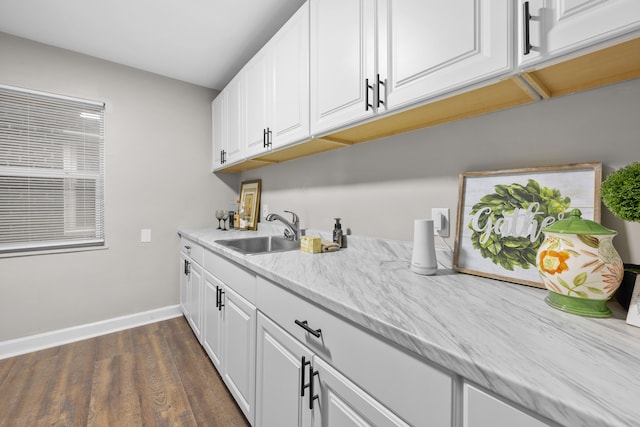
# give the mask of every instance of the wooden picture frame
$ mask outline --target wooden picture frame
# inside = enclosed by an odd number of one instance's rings
[[[581,210],[582,218],[600,222],[600,186],[602,178],[602,163],[581,163],[568,165],[495,171],[465,172],[460,175],[456,233],[453,264],[454,271],[537,287],[544,288],[536,267],[537,250],[544,239],[541,229],[566,216],[574,207]]]
[[[240,195],[240,205],[241,223],[244,223],[245,227],[250,230],[257,230],[259,219],[259,212],[261,189],[261,179],[253,180],[241,182]]]

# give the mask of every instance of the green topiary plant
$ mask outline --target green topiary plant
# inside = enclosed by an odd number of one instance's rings
[[[624,220],[634,222],[640,222],[640,162],[634,162],[610,174],[601,184],[601,197],[604,204],[614,215]],[[640,274],[640,266],[632,264],[625,264],[625,270]]]
[[[613,214],[626,221],[640,222],[640,163],[634,162],[612,173],[602,182],[601,189],[601,195],[603,203]]]

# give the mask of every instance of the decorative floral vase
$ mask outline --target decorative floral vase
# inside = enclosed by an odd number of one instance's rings
[[[569,313],[592,317],[608,317],[612,314],[606,304],[619,286],[624,274],[622,260],[612,244],[612,239],[617,233],[593,221],[582,219],[580,210],[574,208],[569,217],[556,222],[542,230],[545,234],[545,240],[540,247],[536,257],[539,274],[549,292],[545,300],[550,306]]]

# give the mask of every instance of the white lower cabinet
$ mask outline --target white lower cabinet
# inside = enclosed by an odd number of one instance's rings
[[[405,422],[306,347],[261,313],[258,313],[258,332],[256,408],[256,426],[296,427],[301,426],[312,427],[334,426],[338,427],[391,426],[409,426]]]
[[[202,341],[202,307],[201,303],[202,297],[203,271],[201,266],[202,262],[202,248],[183,238],[181,241],[180,266],[180,303],[183,314],[189,323],[199,341]]]
[[[230,288],[226,287],[221,298],[221,304],[223,304],[223,367],[224,365],[222,376],[229,389],[249,421],[253,422],[255,409],[255,367],[256,345],[256,308]]]
[[[308,301],[258,276],[257,300],[260,316],[258,329],[257,386],[257,425],[268,426],[272,416],[285,416],[281,414],[271,414],[265,402],[273,393],[284,394],[281,384],[273,385],[280,373],[268,371],[279,366],[287,382],[287,397],[277,397],[288,401],[287,408],[297,407],[295,414],[288,414],[291,420],[303,423],[307,412],[311,412],[313,426],[389,425],[398,426],[451,426],[454,418],[453,390],[455,376],[407,353]],[[309,397],[317,394],[318,398],[313,401],[314,410],[309,410]],[[268,360],[282,357],[275,365]],[[302,397],[303,402],[294,403]],[[312,362],[304,367],[304,362]],[[301,396],[303,387],[305,396]]]
[[[220,291],[225,287],[218,279],[205,270],[204,275],[203,304],[204,326],[205,324],[202,344],[217,370],[221,371],[222,344],[223,328],[223,313],[219,306]]]
[[[184,316],[187,317],[188,315],[188,306],[189,282],[189,262],[190,262],[184,254],[180,254],[180,262],[179,297],[180,308]]]
[[[304,365],[306,361],[311,361],[313,353],[306,347],[265,316],[259,311],[257,321],[256,392],[256,427],[281,426],[286,427],[311,426],[311,413],[308,401],[302,394],[302,384],[308,382],[306,376],[308,368]]]
[[[200,342],[202,339],[202,317],[201,315],[202,307],[201,303],[202,299],[202,267],[193,261],[189,266],[189,280],[187,300],[188,308],[188,313],[187,318]]]
[[[249,422],[253,424],[255,409],[256,316],[256,307],[251,301],[251,291],[255,292],[255,276],[238,266],[221,258],[213,253],[205,252],[205,268],[203,282],[203,335],[202,344],[233,397]]]
[[[546,427],[550,425],[516,408],[504,401],[466,382],[463,387],[463,427]]]
[[[375,427],[410,426],[382,404],[373,398],[319,357],[314,357],[310,370],[312,374],[310,381],[317,381],[317,385],[313,389],[313,393],[310,398],[318,397],[313,409],[313,427],[333,426],[338,427],[361,427],[368,426]],[[428,419],[425,413],[424,420]]]

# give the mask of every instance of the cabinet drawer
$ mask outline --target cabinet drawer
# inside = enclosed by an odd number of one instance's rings
[[[180,251],[184,254],[189,257],[195,262],[201,265],[203,264],[203,256],[204,251],[203,247],[197,244],[186,238],[181,237],[180,244]]]
[[[206,250],[204,256],[204,268],[211,274],[220,280],[250,302],[255,305],[256,301],[256,277],[254,273],[210,251]]]
[[[416,426],[439,426],[452,425],[454,375],[434,366],[369,333],[355,324],[337,316],[281,287],[258,276],[257,281],[257,308],[308,347],[324,360],[411,425]],[[305,322],[311,330],[321,329],[318,339],[295,321]]]
[[[498,398],[479,389],[470,384],[464,383],[463,410],[463,427],[509,427],[513,426],[524,427],[546,427],[549,425],[523,412]]]

